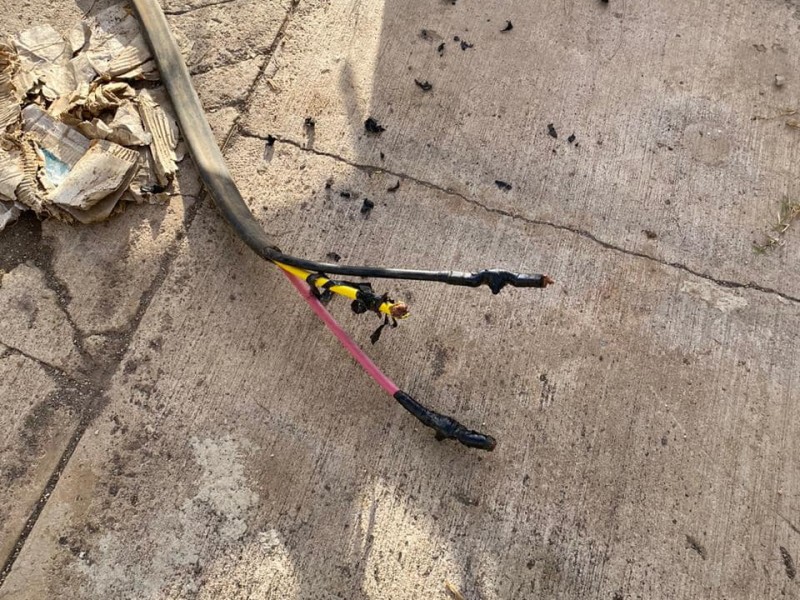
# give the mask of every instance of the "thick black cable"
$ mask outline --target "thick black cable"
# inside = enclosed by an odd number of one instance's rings
[[[181,128],[204,184],[222,215],[245,243],[263,258],[307,270],[339,275],[373,278],[406,279],[441,282],[447,284],[473,287],[488,285],[493,293],[498,293],[506,284],[518,287],[544,287],[552,281],[545,275],[518,274],[502,270],[487,270],[471,273],[448,271],[432,271],[361,266],[352,266],[312,261],[283,253],[259,224],[245,203],[229,172],[203,112],[201,103],[192,85],[189,74],[162,10],[156,0],[132,0],[143,26],[144,32],[161,73],[161,77],[173,102]]]
[[[409,412],[426,426],[435,430],[437,439],[453,439],[468,447],[490,451],[494,450],[497,441],[493,437],[467,428],[453,418],[439,413],[425,407],[404,391],[398,390],[394,395],[395,399]]]

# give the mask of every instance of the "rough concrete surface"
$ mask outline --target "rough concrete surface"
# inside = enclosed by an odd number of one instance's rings
[[[751,246],[768,232],[782,199],[795,199],[798,130],[786,124],[799,100],[800,8],[793,2],[556,3],[436,1],[373,3],[349,1],[168,2],[171,23],[188,50],[197,88],[242,194],[282,249],[320,259],[335,251],[343,261],[465,270],[494,266],[551,274],[559,283],[548,290],[470,290],[407,282],[373,282],[411,305],[413,315],[371,347],[367,338],[378,322],[334,300],[331,309],[402,389],[500,440],[491,455],[436,441],[359,370],[278,273],[239,242],[202,193],[187,159],[179,193],[168,207],[136,207],[103,226],[79,227],[23,221],[0,235],[0,423],[5,434],[0,450],[0,599],[79,598],[242,598],[305,599],[449,598],[448,581],[468,600],[563,598],[799,598],[800,519],[799,392],[800,232],[790,227],[781,246],[757,255]],[[47,16],[65,30],[91,3],[54,9],[0,0],[15,29]],[[363,131],[368,115],[387,128],[380,136]],[[365,197],[376,202],[368,217],[359,212]]]

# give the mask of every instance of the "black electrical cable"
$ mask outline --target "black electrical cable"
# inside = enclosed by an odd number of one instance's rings
[[[162,11],[154,9],[150,0],[134,0],[134,4],[159,68],[164,83],[175,107],[182,131],[190,148],[204,184],[222,215],[234,229],[239,237],[258,254],[267,260],[279,262],[310,271],[349,276],[372,278],[405,279],[439,282],[454,285],[474,287],[486,285],[496,294],[505,286],[543,288],[553,281],[545,275],[519,274],[504,270],[492,269],[469,273],[453,271],[432,271],[362,266],[352,266],[312,261],[283,253],[261,227],[247,206],[234,182],[214,139],[186,67]]]

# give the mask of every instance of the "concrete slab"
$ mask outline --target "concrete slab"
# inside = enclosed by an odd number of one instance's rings
[[[512,291],[501,295],[407,283],[384,286],[412,304],[413,316],[369,351],[402,386],[420,398],[498,436],[501,445],[490,455],[436,441],[359,372],[276,271],[252,255],[207,206],[201,208],[163,285],[156,294],[109,389],[110,402],[92,435],[84,436],[0,592],[4,600],[65,595],[75,598],[445,598],[444,582],[451,581],[469,598],[599,598],[798,597],[788,566],[798,550],[797,392],[798,303],[755,290],[726,288],[675,267],[607,247],[583,236],[505,216],[404,177],[397,192],[387,193],[398,177],[361,169],[278,142],[270,149],[257,139],[239,139],[227,153],[248,200],[281,245],[316,257],[337,251],[345,260],[459,267],[478,265],[550,271],[561,283],[546,291]],[[338,303],[332,307],[363,344],[375,324]],[[377,201],[368,219],[358,211],[365,196]]]
[[[273,0],[266,2],[259,0],[234,0],[229,2],[216,3],[196,8],[181,9],[171,12],[167,7],[168,21],[178,37],[188,41],[191,45],[186,61],[191,73],[198,73],[263,56],[270,48],[283,22],[291,4],[291,0]]]
[[[270,134],[309,146],[301,125],[306,115],[317,119],[313,148],[355,163],[390,169],[456,192],[499,211],[578,232],[610,244],[728,282],[771,288],[800,299],[800,237],[794,230],[784,248],[760,257],[751,244],[763,241],[784,198],[796,199],[795,156],[799,133],[778,116],[800,102],[798,12],[793,3],[736,3],[684,1],[657,7],[648,2],[480,3],[458,2],[362,3],[345,0],[303,5],[257,91],[244,127],[260,137]],[[371,115],[387,130],[379,136],[367,134],[362,123]],[[776,73],[786,78],[781,88],[774,84]],[[510,183],[511,189],[501,189],[496,181]],[[414,82],[433,86],[427,93]],[[514,29],[502,33],[509,20]],[[548,135],[549,124],[558,138]]]
[[[79,418],[73,406],[79,391],[76,385],[57,372],[0,344],[0,424],[4,437],[0,445],[0,557],[0,565],[4,564],[14,550],[15,544],[25,530],[29,518],[39,503],[43,506],[42,498],[52,474],[57,468],[63,453],[77,427]]]
[[[8,273],[3,273],[0,282],[0,343],[6,344],[46,363],[69,372],[77,372],[82,365],[81,342],[70,322],[65,316],[62,297],[48,284],[46,273],[31,263],[18,265]]]

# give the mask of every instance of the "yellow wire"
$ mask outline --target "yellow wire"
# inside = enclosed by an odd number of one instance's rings
[[[406,318],[408,314],[407,306],[401,302],[383,302],[379,308],[380,312],[389,316],[400,319]],[[351,300],[356,300],[359,290],[351,285],[343,284],[341,285],[334,285],[327,288],[330,291],[345,297]],[[305,281],[312,272],[279,262],[274,261],[276,265],[289,273],[298,277]],[[320,276],[315,280],[315,284],[318,288],[322,288],[330,280],[324,276]]]

